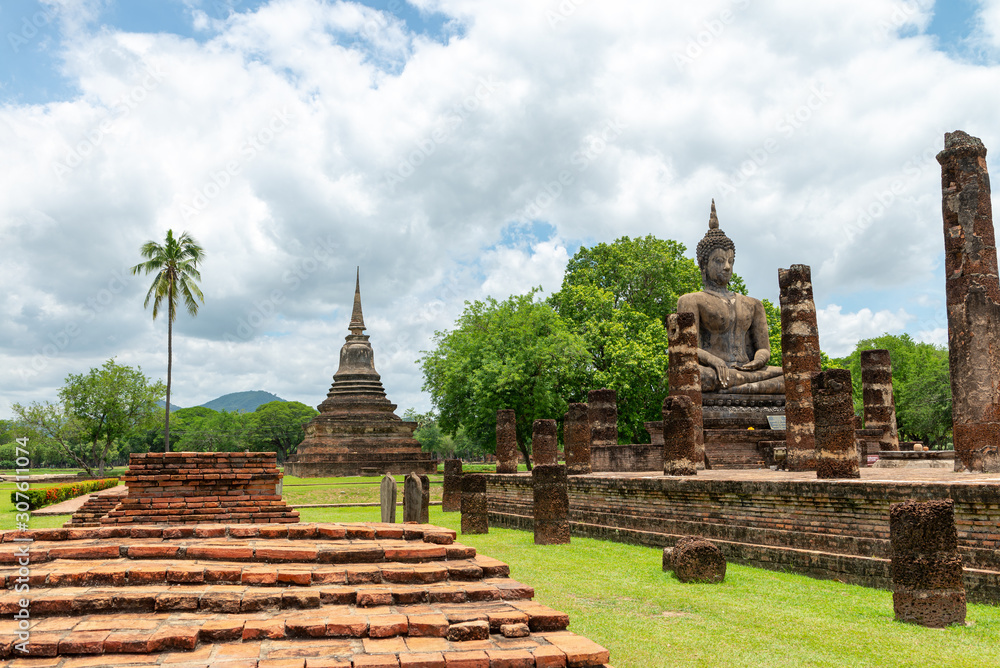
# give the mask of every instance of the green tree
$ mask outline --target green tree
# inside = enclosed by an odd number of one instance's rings
[[[591,248],[581,247],[568,262],[563,279],[562,290],[575,286],[592,286],[608,291],[611,295],[611,306],[616,309],[625,304],[661,323],[665,322],[666,316],[676,311],[677,300],[680,295],[702,289],[700,272],[694,260],[684,256],[686,249],[684,245],[675,241],[660,239],[650,235],[632,240],[625,235],[611,244],[601,243]]]
[[[83,429],[79,420],[67,412],[64,404],[47,402],[33,402],[27,406],[17,403],[13,404],[12,409],[16,417],[17,426],[14,431],[16,437],[29,437],[31,444],[30,450],[32,465],[42,464],[41,454],[50,449],[57,449],[69,459],[92,475],[92,460],[88,459],[87,443],[82,437]]]
[[[159,411],[158,401],[164,396],[164,386],[162,382],[152,382],[142,373],[141,369],[117,364],[112,357],[99,369],[93,368],[86,374],[69,375],[66,379],[66,384],[60,391],[60,397],[68,413],[78,420],[84,440],[90,443],[90,455],[98,471],[98,475],[103,475],[106,461],[115,442],[137,429],[142,428],[158,417]]]
[[[567,285],[550,297],[550,301],[572,330],[582,338],[591,356],[582,385],[571,392],[585,401],[589,389],[606,388],[616,390],[619,421],[619,438],[624,442],[637,442],[644,439],[644,422],[659,419],[663,400],[667,393],[668,337],[662,322],[633,308],[627,300],[617,303],[611,290],[591,285]]]
[[[145,242],[139,252],[146,260],[131,268],[132,274],[156,274],[145,298],[144,309],[152,300],[153,306],[152,316],[155,321],[159,313],[161,304],[165,299],[168,312],[168,366],[167,373],[164,439],[165,449],[170,447],[169,425],[170,409],[170,394],[172,378],[172,331],[177,311],[178,299],[182,298],[189,314],[195,316],[198,310],[198,301],[204,302],[204,297],[196,281],[201,279],[198,267],[204,256],[203,248],[185,232],[175,240],[172,231],[168,229],[164,245],[154,241]]]
[[[944,347],[915,341],[906,333],[899,335],[885,335],[859,341],[851,355],[830,362],[851,370],[855,408],[858,413],[863,413],[860,354],[863,350],[884,349],[889,351],[893,375],[893,395],[896,406],[897,427],[902,438],[921,440],[931,445],[942,446],[951,438],[951,395],[948,354]]]
[[[257,451],[276,451],[279,462],[284,462],[303,440],[305,435],[304,427],[319,412],[315,409],[297,401],[273,401],[261,405],[253,412],[247,414],[251,449]]]
[[[533,420],[541,418],[562,418],[569,400],[577,400],[585,384],[589,354],[582,338],[570,330],[549,304],[535,300],[537,289],[524,295],[512,296],[501,303],[492,298],[469,303],[451,331],[435,332],[433,351],[424,351],[420,362],[424,376],[424,390],[430,392],[433,404],[438,409],[440,429],[454,437],[463,429],[468,438],[485,452],[495,452],[496,410],[515,409],[518,444],[527,459]]]

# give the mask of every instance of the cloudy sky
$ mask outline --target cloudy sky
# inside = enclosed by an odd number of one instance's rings
[[[202,272],[205,301],[197,318],[180,315],[176,324],[173,404],[191,407],[231,391],[262,389],[315,406],[327,391],[350,316],[356,266],[360,266],[365,315],[388,396],[401,407],[431,408],[416,361],[436,331],[449,328],[467,301],[559,286],[566,261],[580,246],[649,234],[682,241],[691,251],[706,229],[710,199],[715,197],[722,226],[737,244],[737,268],[755,297],[777,299],[777,269],[798,263],[812,266],[822,346],[833,357],[848,353],[859,338],[904,331],[923,341],[946,342],[938,151],[945,131],[964,129],[1000,152],[1000,0],[704,0],[698,3],[655,0],[382,0],[362,3],[324,0],[5,0],[0,9],[0,417],[9,417],[11,403],[54,399],[67,374],[83,372],[113,356],[161,379],[166,373],[166,323],[141,306],[150,279],[128,275],[143,242],[188,230],[207,250]]]

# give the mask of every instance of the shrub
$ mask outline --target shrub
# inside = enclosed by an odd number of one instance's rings
[[[27,497],[30,511],[36,509],[93,492],[117,486],[119,481],[117,478],[83,481],[43,488],[30,489],[24,492],[11,491],[11,502],[16,505]]]

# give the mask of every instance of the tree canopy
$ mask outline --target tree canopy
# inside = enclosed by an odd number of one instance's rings
[[[496,410],[513,408],[517,415],[516,428],[519,446],[527,458],[533,420],[542,418],[557,419],[564,415],[569,401],[579,400],[585,386],[589,356],[585,343],[548,304],[536,299],[537,289],[527,294],[511,296],[501,303],[492,298],[469,303],[451,331],[435,333],[433,350],[424,352],[420,362],[424,375],[424,390],[430,392],[433,403],[439,411],[439,425],[446,433],[455,436],[462,428],[471,441],[489,452],[495,451]]]
[[[860,354],[863,350],[884,349],[889,351],[893,376],[893,395],[896,406],[897,425],[901,439],[922,440],[930,445],[943,446],[951,439],[951,403],[950,370],[947,350],[943,347],[915,341],[907,334],[897,335],[884,334],[878,337],[859,341],[851,355],[832,362],[851,370],[856,413],[863,413]]]

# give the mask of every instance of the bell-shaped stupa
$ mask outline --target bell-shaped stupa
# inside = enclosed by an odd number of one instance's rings
[[[396,406],[388,400],[374,363],[374,352],[365,331],[360,292],[360,274],[358,270],[352,318],[348,327],[350,333],[341,349],[339,366],[326,399],[317,408],[321,412],[306,425],[304,439],[285,465],[285,474],[300,477],[318,477],[364,475],[381,475],[387,473],[435,473],[437,465],[433,454],[422,452],[418,441],[412,437],[418,423],[402,421],[394,412]]]

